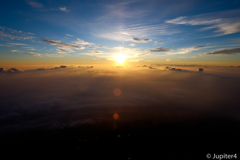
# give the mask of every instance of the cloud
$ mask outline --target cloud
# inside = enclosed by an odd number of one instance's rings
[[[203,46],[197,46],[193,48],[195,48],[196,49],[205,47]]]
[[[146,18],[148,17],[144,17],[153,13],[152,7],[149,6],[150,3],[146,4],[145,8],[132,7],[133,2],[134,3],[139,2],[139,0],[132,0],[128,2],[117,2],[113,4],[111,4],[103,5],[105,14],[103,16],[99,16],[99,17],[95,23],[97,25],[91,25],[92,35],[95,36],[109,39],[119,41],[132,41],[132,38],[135,37],[141,38],[148,37],[154,37],[160,35],[169,35],[180,32],[176,29],[174,29],[168,24],[154,24],[146,20],[142,21],[142,18]],[[121,23],[121,26],[117,23],[123,19],[129,19],[127,23]],[[141,21],[137,20],[141,19]],[[139,43],[143,43],[145,42],[141,42]]]
[[[68,55],[66,53],[62,53],[58,52],[58,54],[44,54],[44,56],[49,57],[63,57],[64,55]]]
[[[12,52],[19,52],[19,50],[9,50]]]
[[[41,54],[32,52],[23,52],[23,51],[20,53],[25,54],[36,56],[41,56]]]
[[[11,28],[0,26],[0,30],[1,29],[8,32],[19,34],[24,34],[35,35],[32,33],[28,32],[24,32],[20,30],[16,30]]]
[[[89,52],[94,53],[102,53],[104,51],[98,50],[92,50]]]
[[[66,12],[70,10],[67,10],[65,6],[63,7],[59,7],[60,11],[65,11]]]
[[[159,48],[155,48],[149,51],[152,52],[168,52],[169,51],[168,48],[164,48],[160,47]]]
[[[36,70],[46,70],[46,68],[39,68]]]
[[[56,40],[52,40],[45,38],[41,38],[39,39],[47,43],[48,44],[52,45],[56,45],[60,47],[67,47],[77,49],[84,49],[84,47],[72,44],[66,43],[64,43],[60,41]]]
[[[147,51],[144,52],[138,55],[139,56],[147,55],[151,53]]]
[[[166,59],[166,61],[171,61],[171,59]]]
[[[136,38],[132,38],[133,43],[134,42],[141,43],[146,43],[153,40],[149,39],[142,39]]]
[[[179,17],[176,18],[171,20],[167,20],[166,23],[181,25],[193,25],[191,26],[200,25],[208,25],[208,27],[201,28],[200,31],[211,30],[209,29],[214,29],[214,32],[219,34],[212,35],[215,36],[221,36],[235,33],[240,32],[240,28],[239,15],[240,10],[239,9],[237,10],[233,10],[218,12],[211,13],[193,16],[188,16],[190,17],[185,16]]]
[[[76,52],[71,49],[72,48],[67,47],[63,47],[61,46],[57,48],[57,51],[60,51],[57,53],[62,53],[67,52],[69,53]]]
[[[8,37],[13,39],[16,38],[22,38],[22,36],[16,36],[5,33],[1,31],[0,34],[2,36]]]
[[[37,50],[35,48],[31,47],[23,47],[21,48],[26,48],[30,50]]]
[[[0,32],[0,36],[8,37],[12,39],[24,39],[24,40],[36,38],[37,37],[27,36],[29,37],[17,36],[13,35],[2,32]]]
[[[11,45],[25,45],[27,44],[19,43],[8,43]]]
[[[18,72],[22,72],[24,71],[16,68],[10,68],[8,71],[4,70],[2,71],[5,72],[13,73]]]
[[[160,44],[166,43],[162,41],[155,41],[155,43]]]
[[[130,46],[135,46],[135,44],[133,43],[131,43]]]
[[[41,8],[43,5],[41,3],[34,1],[29,1],[28,4],[35,8]]]
[[[0,31],[0,36],[12,38],[10,39],[24,39],[24,40],[36,38],[37,37],[30,36],[35,34],[32,34],[34,33],[19,31],[21,30],[16,30],[9,28],[0,26],[0,30],[1,29],[4,31]],[[16,35],[11,35],[13,34],[18,34]]]
[[[230,55],[240,53],[240,48],[231,48],[229,49],[224,49],[220,50],[207,53],[203,54],[206,55]]]
[[[66,36],[71,37],[73,37],[73,35],[67,34],[66,35]]]
[[[195,58],[204,56],[209,55],[231,55],[235,54],[240,53],[240,48],[231,48],[229,49],[223,49],[215,51],[202,54],[196,55],[197,56],[193,56],[190,58]]]
[[[199,74],[188,72],[169,72],[156,69],[154,73],[146,67],[124,68],[124,70],[109,69],[94,66],[94,70],[99,70],[89,76],[88,70],[81,68],[55,70],[48,70],[44,72],[40,72],[35,70],[12,76],[2,76],[0,79],[0,95],[1,99],[0,104],[1,108],[0,117],[0,133],[11,133],[9,139],[17,135],[22,131],[36,137],[44,135],[45,140],[48,134],[53,137],[62,133],[65,135],[65,129],[79,129],[80,132],[74,132],[79,140],[79,133],[83,134],[83,131],[94,133],[100,133],[95,131],[104,130],[109,131],[113,131],[113,115],[116,111],[120,117],[117,123],[117,130],[128,129],[135,130],[136,125],[143,130],[151,127],[158,128],[162,131],[162,126],[173,127],[182,124],[187,127],[189,123],[196,128],[203,127],[202,130],[197,130],[197,132],[204,130],[212,126],[225,124],[225,119],[218,123],[212,123],[205,127],[212,120],[206,121],[201,127],[198,122],[207,115],[227,115],[234,119],[239,117],[239,110],[238,106],[239,102],[238,94],[239,90],[239,78],[234,78],[224,73],[219,76],[215,74]],[[119,97],[113,96],[113,90],[117,87],[122,91]],[[219,72],[223,68],[216,68],[213,72]],[[238,75],[237,70],[234,74]],[[26,138],[26,134],[22,135]]]
[[[111,49],[113,49],[105,46],[104,46],[96,46],[96,48],[102,48]]]
[[[9,50],[12,52],[19,52],[23,54],[26,54],[36,56],[43,56],[41,54],[32,52],[27,52],[16,50]]]
[[[0,72],[6,72],[6,69],[4,68],[0,68]]]
[[[167,20],[166,23],[178,24],[193,25],[201,25],[214,24],[221,21],[221,19],[205,20],[196,19],[192,20],[186,20],[187,17],[178,17],[178,18],[170,20]]]
[[[94,48],[90,46],[95,44],[88,42],[86,42],[84,41],[78,38],[77,37],[76,41],[74,41],[72,42],[78,45],[82,45],[85,46],[89,48]]]
[[[121,26],[112,24],[110,21],[105,24],[103,24],[101,21],[95,25],[99,25],[99,27],[98,28],[94,27],[92,29],[92,33],[91,33],[93,36],[100,37],[113,40],[120,41],[133,41],[133,37],[153,37],[159,35],[171,35],[180,32],[176,29],[172,29],[174,28],[169,25],[163,24],[156,25],[142,24],[122,25]],[[142,42],[137,42],[140,43],[144,43]],[[111,26],[111,28],[108,27]],[[111,35],[116,35],[114,36]]]
[[[172,50],[166,54],[185,54],[190,53],[194,51],[199,50],[202,48],[204,48],[204,46],[194,46],[196,47],[191,47],[181,48],[176,50]]]

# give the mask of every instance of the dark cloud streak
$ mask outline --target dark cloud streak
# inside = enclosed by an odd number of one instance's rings
[[[84,49],[84,47],[71,44],[67,43],[64,43],[60,41],[56,40],[52,40],[45,38],[41,37],[40,40],[41,40],[47,43],[47,44],[60,46],[61,47],[67,47],[77,49]]]
[[[240,53],[240,48],[232,48],[230,49],[224,49],[220,50],[207,53],[203,54],[206,55],[230,55]]]
[[[168,48],[164,48],[161,47],[157,48],[150,50],[150,52],[165,52],[169,51]]]
[[[136,38],[132,38],[132,41],[135,42],[142,43],[146,43],[153,40],[149,39],[142,39]]]

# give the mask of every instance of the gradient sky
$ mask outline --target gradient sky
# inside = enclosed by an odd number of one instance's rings
[[[239,65],[240,55],[240,1],[238,0],[176,0],[148,0],[106,1],[88,0],[83,1],[71,0],[67,1],[59,0],[10,0],[1,2],[0,11],[0,67],[15,65],[32,65],[36,64],[40,65],[99,64],[116,64],[114,56],[121,54],[126,57],[125,64],[136,63],[192,64],[236,65]]]

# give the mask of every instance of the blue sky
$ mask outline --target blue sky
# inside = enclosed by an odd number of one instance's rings
[[[239,65],[240,55],[240,0],[207,1],[203,0],[171,0],[165,0],[159,1],[151,0],[145,1],[141,0],[115,1],[78,1],[72,0],[68,1],[42,0],[44,1],[26,0],[11,0],[1,2],[0,10],[1,14],[0,29],[0,63],[5,65],[18,64],[51,64],[64,63],[68,64],[73,63],[82,62],[93,63],[110,63],[114,61],[114,56],[121,54],[126,57],[126,63],[133,62],[172,63],[181,64],[190,63]]]

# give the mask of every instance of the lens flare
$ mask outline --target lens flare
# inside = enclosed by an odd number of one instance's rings
[[[113,91],[113,94],[116,96],[120,96],[121,94],[121,90],[119,88],[115,88]]]
[[[119,116],[116,112],[113,116],[113,117],[115,120],[119,119]]]

